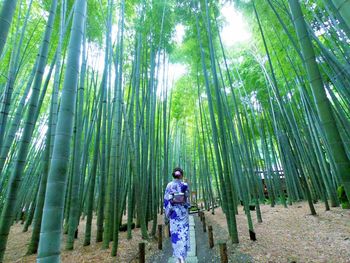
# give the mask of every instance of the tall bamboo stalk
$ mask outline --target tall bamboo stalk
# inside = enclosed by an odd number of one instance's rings
[[[38,252],[38,262],[60,262],[60,248],[62,228],[64,197],[63,193],[65,192],[66,184],[66,178],[69,156],[70,146],[70,142],[73,130],[73,121],[77,83],[79,70],[79,64],[83,34],[83,30],[85,22],[86,4],[86,0],[77,0],[74,7],[75,8],[71,33],[68,50],[67,70],[63,86],[61,103],[58,115],[58,119],[56,131],[51,165],[47,184],[47,188],[44,206],[44,212],[42,222],[42,227]]]
[[[304,62],[308,75],[312,92],[316,107],[329,145],[329,149],[335,161],[337,172],[342,180],[346,194],[350,199],[350,161],[348,158],[340,135],[338,129],[334,129],[337,125],[333,116],[332,109],[326,94],[323,81],[316,60],[313,47],[309,36],[307,30],[300,5],[298,0],[288,0],[293,19],[294,24],[300,45],[304,60]],[[350,5],[350,1],[343,1],[345,4]]]

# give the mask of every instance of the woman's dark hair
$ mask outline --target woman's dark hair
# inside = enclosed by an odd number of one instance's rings
[[[172,173],[172,176],[175,178],[179,178],[176,174],[175,176],[175,172],[179,171],[183,177],[183,171],[180,167],[176,167],[176,169],[175,167]]]

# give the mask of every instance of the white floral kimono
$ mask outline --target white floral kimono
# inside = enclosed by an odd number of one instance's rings
[[[188,201],[188,193],[189,191],[187,183],[185,183],[178,179],[175,179],[167,185],[165,192],[164,198],[164,202],[165,214],[166,218],[170,220],[170,226],[171,238],[173,250],[173,256],[180,258],[185,259],[190,248],[189,229],[189,218],[188,209],[190,205]],[[172,200],[172,194],[180,192],[185,193],[186,199],[186,203],[182,204],[175,204]]]

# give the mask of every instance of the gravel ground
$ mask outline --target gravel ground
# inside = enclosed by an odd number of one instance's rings
[[[219,207],[216,211],[214,215],[206,211],[206,216],[208,224],[212,224],[214,231],[214,238],[216,241],[221,240],[227,242],[230,262],[323,262],[346,263],[350,262],[350,210],[344,210],[338,207],[330,209],[332,211],[325,211],[323,202],[315,205],[317,216],[310,215],[309,207],[306,202],[300,202],[286,208],[279,206],[272,208],[267,205],[261,205],[263,223],[257,223],[255,212],[252,212],[257,241],[253,242],[249,238],[246,216],[240,207],[237,221],[240,243],[237,245],[231,244],[228,234],[225,216]]]
[[[64,250],[66,235],[63,235],[61,246],[63,248],[61,255],[63,263],[116,263],[114,262],[123,263],[133,263],[138,262],[137,258],[138,252],[138,242],[146,242],[146,259],[157,251],[157,242],[153,239],[146,241],[142,240],[141,236],[140,229],[133,229],[133,238],[128,241],[126,232],[120,232],[119,239],[118,253],[117,257],[112,257],[111,254],[112,241],[109,249],[102,249],[102,243],[95,243],[96,233],[96,218],[94,218],[92,224],[92,230],[91,245],[84,247],[83,244],[85,228],[85,221],[81,220],[79,227],[79,238],[75,242],[75,249],[72,251],[68,251]],[[13,263],[13,262],[30,263],[36,262],[36,255],[29,256],[25,256],[32,232],[30,227],[28,232],[22,233],[23,225],[19,224],[15,224],[11,229],[7,246],[4,262]],[[149,225],[149,229],[151,229],[151,222]]]
[[[149,257],[146,261],[146,262],[151,263],[167,263],[167,262],[170,256],[171,257],[173,252],[171,243],[170,239],[167,234],[164,233],[169,230],[166,228],[168,227],[164,227],[163,244],[162,250],[161,251],[157,250],[158,251],[152,251],[155,253]]]
[[[256,215],[252,212],[257,241],[250,241],[247,226],[247,220],[241,207],[237,219],[240,243],[237,245],[231,244],[228,234],[225,216],[220,208],[216,209],[214,216],[209,212],[205,213],[207,225],[213,225],[215,246],[212,251],[208,247],[207,233],[203,232],[198,216],[194,215],[196,222],[196,230],[197,250],[200,263],[219,262],[219,251],[218,244],[220,240],[227,243],[230,262],[285,262],[350,263],[350,210],[344,210],[338,207],[324,212],[324,205],[320,203],[315,205],[318,216],[311,216],[306,202],[300,202],[286,208],[281,206],[271,207],[267,205],[261,205],[263,223],[256,223]],[[92,244],[86,248],[82,246],[84,235],[85,221],[81,221],[79,228],[79,238],[76,242],[75,251],[62,251],[62,263],[68,263],[87,262],[91,263],[104,262],[117,262],[126,263],[137,262],[138,243],[142,241],[139,229],[133,230],[133,240],[127,240],[126,233],[120,232],[120,242],[117,257],[110,257],[110,249],[102,250],[101,243],[95,244],[96,223],[94,218],[92,232]],[[25,256],[31,233],[31,229],[26,233],[22,233],[23,225],[16,224],[11,229],[4,262],[36,262],[36,255]],[[156,240],[150,239],[146,244],[146,262],[153,262],[154,257],[161,255],[158,251]],[[164,258],[160,257],[158,262],[163,263],[173,253],[169,239],[164,238],[163,249]],[[163,217],[159,215],[158,222],[162,223]],[[62,248],[65,244],[65,235],[62,239]]]

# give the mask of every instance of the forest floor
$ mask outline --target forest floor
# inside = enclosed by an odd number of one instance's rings
[[[253,218],[257,241],[250,241],[249,236],[247,221],[242,207],[239,208],[239,214],[237,217],[237,222],[240,242],[238,245],[232,244],[228,236],[226,220],[221,208],[215,209],[215,216],[209,212],[205,212],[208,225],[213,225],[214,239],[217,243],[219,240],[227,243],[230,262],[251,262],[237,258],[246,255],[253,259],[253,262],[276,262],[280,263],[287,262],[330,262],[335,263],[350,262],[350,210],[344,210],[339,207],[333,208],[329,211],[325,211],[324,204],[320,203],[315,204],[315,208],[317,212],[317,216],[311,216],[307,202],[300,202],[294,204],[287,209],[280,205],[278,205],[272,208],[268,205],[261,205],[263,223],[257,223],[255,210],[251,214]],[[219,254],[218,246],[215,246],[216,254]]]
[[[158,250],[157,245],[157,241],[153,239],[146,241],[142,240],[141,236],[141,232],[139,228],[133,230],[132,234],[133,238],[130,240],[127,239],[127,232],[120,232],[119,237],[119,244],[117,257],[112,257],[111,254],[112,241],[109,249],[102,249],[102,242],[96,243],[96,219],[95,216],[92,223],[91,246],[83,246],[85,229],[85,220],[81,220],[79,227],[79,232],[78,239],[75,240],[75,245],[74,250],[70,251],[65,250],[66,235],[63,235],[61,246],[62,248],[61,258],[63,263],[112,263],[110,262],[134,263],[138,262],[138,243],[142,242],[146,242],[146,260]],[[7,245],[4,262],[29,263],[35,263],[37,255],[25,256],[31,236],[32,232],[31,228],[25,233],[22,232],[23,226],[19,223],[14,225],[11,229]],[[150,230],[152,226],[150,221],[149,228]]]
[[[215,209],[215,216],[209,212],[205,212],[207,224],[213,226],[215,244],[214,251],[216,259],[219,254],[218,242],[223,241],[227,243],[230,262],[276,262],[280,263],[287,262],[319,262],[350,263],[350,210],[344,210],[340,208],[331,208],[331,211],[325,211],[323,202],[315,205],[318,216],[311,216],[307,202],[294,203],[286,209],[280,204],[272,208],[268,205],[261,205],[263,223],[257,223],[255,211],[252,212],[257,241],[250,241],[249,236],[246,217],[240,206],[237,220],[240,243],[236,245],[232,244],[229,239],[225,217],[220,208]],[[75,249],[71,251],[62,250],[62,263],[95,262],[117,262],[128,263],[137,262],[138,243],[142,241],[140,229],[133,229],[133,239],[128,241],[126,232],[120,232],[118,253],[117,257],[110,257],[110,249],[102,250],[102,243],[95,244],[96,232],[96,222],[94,218],[92,230],[92,244],[86,247],[82,246],[84,237],[85,221],[81,221],[79,228],[79,238],[75,243]],[[17,223],[11,229],[4,262],[35,262],[37,255],[25,256],[27,248],[31,235],[31,227],[27,233],[22,233],[23,225]],[[158,253],[156,240],[150,239],[146,244],[146,263],[151,258],[153,254]],[[66,235],[62,239],[62,248],[64,248]],[[158,216],[158,222],[162,223],[162,216]]]

